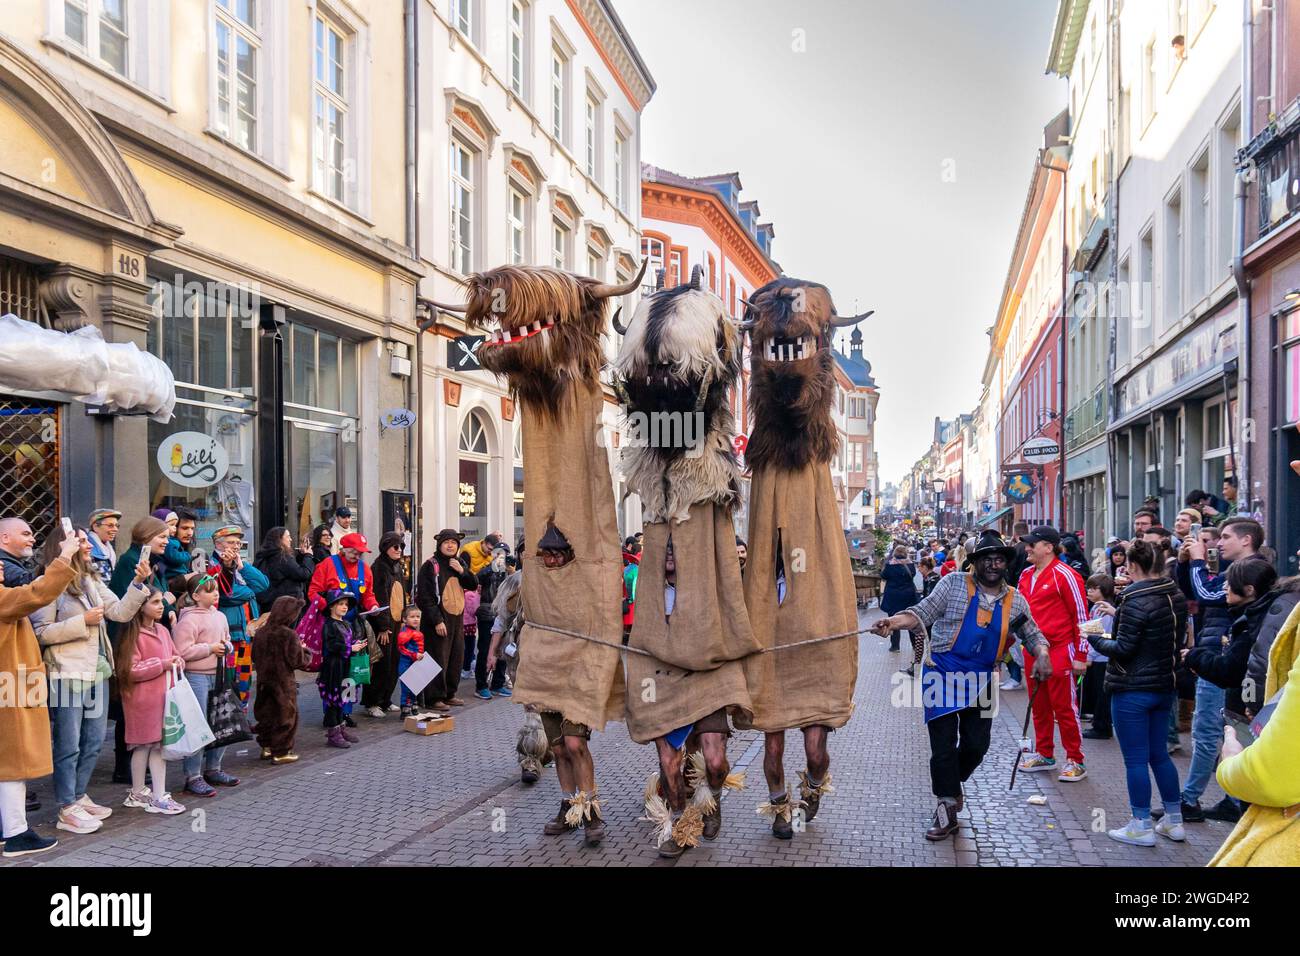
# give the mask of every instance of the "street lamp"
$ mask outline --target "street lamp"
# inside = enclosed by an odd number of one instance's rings
[[[941,515],[941,499],[947,482],[941,478],[935,478],[932,482],[932,486],[935,496],[935,517],[936,541],[940,540],[942,534]]]

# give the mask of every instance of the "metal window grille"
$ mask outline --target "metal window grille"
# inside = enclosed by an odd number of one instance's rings
[[[29,523],[39,541],[46,539],[58,521],[60,497],[60,413],[58,407],[49,403],[0,394],[0,515],[20,517]]]
[[[0,314],[12,313],[25,320],[37,323],[46,329],[51,327],[49,317],[39,292],[41,277],[36,268],[18,260],[0,257]]]

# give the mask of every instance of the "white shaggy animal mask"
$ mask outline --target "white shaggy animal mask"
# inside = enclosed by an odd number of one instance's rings
[[[628,440],[620,451],[620,467],[631,489],[641,496],[646,521],[687,520],[690,505],[710,501],[731,505],[738,494],[739,465],[732,445],[734,422],[727,395],[740,373],[740,333],[717,296],[698,287],[698,273],[695,282],[644,297],[627,329],[615,366],[626,402]]]

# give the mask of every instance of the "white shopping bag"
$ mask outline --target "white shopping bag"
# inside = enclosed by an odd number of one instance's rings
[[[162,750],[164,760],[180,760],[202,749],[215,740],[204,713],[192,689],[187,681],[180,679],[178,668],[173,666],[165,697],[162,736]]]
[[[426,652],[418,659],[400,676],[400,680],[412,694],[418,694],[443,670],[432,657]]]

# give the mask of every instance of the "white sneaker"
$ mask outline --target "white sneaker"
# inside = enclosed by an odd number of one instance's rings
[[[127,796],[122,805],[127,808],[132,808],[147,809],[153,794],[148,786],[139,791],[129,791]]]
[[[1176,823],[1171,823],[1167,813],[1154,826],[1154,832],[1176,842],[1183,842],[1186,838],[1185,830],[1181,819]]]
[[[1132,818],[1125,827],[1108,831],[1108,836],[1118,842],[1139,846],[1154,847],[1157,841],[1155,831],[1150,825],[1144,827],[1138,820]]]
[[[176,815],[185,812],[185,807],[174,800],[170,793],[163,793],[160,798],[152,799],[146,808],[147,812],[168,815]]]
[[[1009,678],[1002,682],[999,686],[1001,691],[1011,691],[1020,689],[1022,687],[1022,683]]]
[[[372,718],[383,718],[386,712],[378,706],[373,706],[367,709],[367,714]]]
[[[100,820],[105,819],[112,815],[113,811],[109,807],[100,805],[91,800],[87,794],[74,803],[79,806],[89,815],[93,818]]]
[[[401,711],[401,707],[396,704],[389,704],[386,709],[388,713],[398,713]]]
[[[91,816],[78,804],[74,803],[62,808],[59,813],[56,828],[76,834],[91,834],[102,827],[101,821]]]

